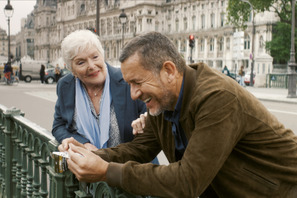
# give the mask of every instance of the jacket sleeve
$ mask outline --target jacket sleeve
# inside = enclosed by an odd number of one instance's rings
[[[72,116],[68,109],[66,108],[62,98],[63,97],[62,92],[63,92],[62,87],[63,80],[59,80],[61,81],[58,81],[56,92],[58,97],[56,102],[55,109],[53,125],[52,130],[52,134],[60,144],[64,139],[72,137],[78,141],[83,144],[86,143],[90,142],[89,140],[82,136],[76,131],[70,131],[69,126],[72,124],[68,121],[71,120],[72,122]],[[72,105],[71,108],[75,108],[73,103],[73,107]]]
[[[104,158],[115,162],[110,163],[107,172],[107,181],[110,185],[119,187],[131,193],[139,195],[147,195],[163,197],[197,197],[201,195],[217,174],[230,154],[234,146],[240,138],[242,129],[241,124],[242,121],[234,122],[242,114],[238,100],[231,94],[226,94],[220,91],[207,96],[207,101],[202,101],[203,105],[197,103],[191,106],[190,114],[188,119],[193,121],[188,125],[193,125],[187,148],[182,159],[167,166],[163,165],[143,164],[131,161],[121,164],[122,160],[128,160],[124,156],[131,155],[135,155],[135,161],[139,160],[143,156],[150,157],[149,150],[156,151],[160,142],[152,142],[158,140],[153,138],[154,131],[162,129],[158,120],[155,121],[155,126],[150,125],[149,129],[145,131],[144,135],[136,137],[134,141],[121,145],[115,149],[99,150],[99,154]],[[165,149],[167,143],[165,141],[161,143]],[[167,131],[158,131],[158,133],[163,133]]]

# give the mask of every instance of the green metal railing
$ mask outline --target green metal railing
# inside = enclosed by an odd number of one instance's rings
[[[267,74],[266,77],[266,87],[271,88],[286,88],[287,90],[288,86],[288,74]]]
[[[0,105],[0,198],[24,197],[31,197],[70,198],[74,197],[79,198],[88,198],[93,196],[84,189],[85,183],[77,181],[74,176],[69,170],[62,173],[56,173],[55,168],[54,161],[51,156],[51,152],[57,151],[58,143],[50,133],[45,129],[26,119],[21,111],[15,108],[10,108]],[[110,187],[104,182],[97,182],[93,190],[95,197],[108,198],[142,197],[131,195],[119,189]]]

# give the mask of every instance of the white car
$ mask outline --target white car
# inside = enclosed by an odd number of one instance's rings
[[[248,87],[250,84],[250,76],[251,72],[247,72],[244,77],[244,82]],[[253,85],[255,82],[255,78],[256,74],[254,72],[253,74]]]

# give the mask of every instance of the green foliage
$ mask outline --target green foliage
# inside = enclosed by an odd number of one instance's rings
[[[251,13],[251,8],[250,3],[251,4],[254,10],[255,14],[259,13],[260,12],[268,11],[275,12],[276,14],[280,19],[280,21],[289,24],[291,23],[291,0],[249,0],[250,4],[246,2],[244,2],[241,0],[229,0],[228,6],[227,9],[228,14],[227,17],[228,23],[234,25],[238,28],[245,29],[246,27],[246,22],[248,21],[250,13]]]
[[[290,58],[291,40],[291,25],[279,22],[273,27],[273,31],[272,35],[273,39],[271,41],[267,42],[266,43],[266,48],[274,59],[274,63],[285,64],[287,63]],[[297,46],[297,43],[295,38],[295,46]]]
[[[245,29],[246,27],[246,23],[249,19],[252,9],[253,8],[255,13],[260,12],[262,12],[269,9],[270,5],[276,0],[260,0],[262,1],[256,0],[249,0],[250,4],[246,2],[244,2],[240,0],[229,0],[228,6],[227,8],[228,16],[227,14],[228,24],[232,24],[241,29]]]
[[[240,29],[246,29],[246,23],[249,19],[251,11],[250,3],[254,9],[255,15],[260,12],[268,11],[273,12],[279,17],[280,21],[273,28],[272,41],[266,43],[266,48],[274,59],[274,63],[278,63],[282,64],[287,63],[290,57],[291,41],[291,18],[292,14],[291,3],[292,0],[249,0],[250,4],[241,0],[229,0],[227,11],[228,12],[227,17],[228,23],[233,25]],[[297,17],[296,6],[295,4],[295,17]],[[295,28],[297,25],[297,20],[295,20]],[[295,47],[297,44],[295,39]]]

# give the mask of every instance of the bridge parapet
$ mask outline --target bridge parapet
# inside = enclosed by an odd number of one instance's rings
[[[86,184],[78,181],[75,177],[69,170],[59,174],[55,170],[55,165],[54,160],[51,156],[52,151],[57,151],[58,143],[49,131],[37,125],[24,117],[24,113],[20,110],[16,108],[8,108],[0,104],[0,197],[6,198],[15,197],[33,197],[68,198],[77,197],[75,198],[102,197],[110,198],[119,197],[123,198],[130,197],[142,197],[129,194],[119,189],[108,186],[106,182],[99,182],[93,185],[92,194],[85,188]]]

